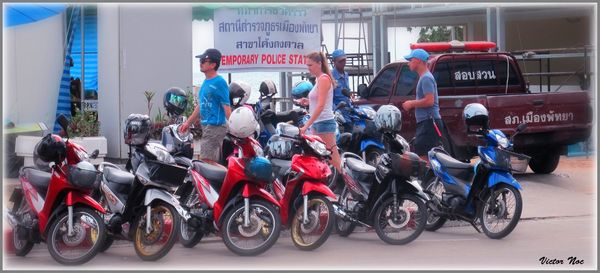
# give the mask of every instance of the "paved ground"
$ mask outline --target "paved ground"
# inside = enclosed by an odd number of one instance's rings
[[[239,257],[227,250],[220,238],[209,237],[193,249],[186,249],[178,245],[164,258],[155,262],[143,262],[136,255],[131,243],[119,242],[105,253],[100,254],[88,263],[75,269],[263,269],[441,269],[571,269],[580,270],[597,268],[597,181],[594,158],[588,159],[584,158],[563,158],[559,167],[553,174],[547,175],[524,174],[515,176],[525,188],[522,193],[524,201],[523,218],[512,234],[501,240],[492,240],[468,226],[452,223],[434,233],[426,232],[413,242],[405,246],[393,246],[383,243],[373,231],[360,230],[346,239],[333,234],[322,247],[312,252],[299,251],[294,247],[288,232],[284,232],[274,247],[258,257]],[[46,245],[38,245],[26,258],[16,257],[10,254],[4,256],[4,269],[65,269],[48,256]],[[562,260],[563,264],[540,264],[543,256],[550,260]],[[569,257],[575,257],[584,264],[569,265]]]

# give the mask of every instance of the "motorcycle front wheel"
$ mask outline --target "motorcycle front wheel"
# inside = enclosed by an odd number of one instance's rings
[[[335,215],[331,201],[323,196],[317,196],[308,200],[307,209],[308,220],[304,221],[304,204],[301,204],[297,210],[292,220],[291,229],[292,240],[297,248],[308,251],[316,249],[322,245],[327,240],[331,233],[333,226]]]
[[[379,207],[375,215],[374,224],[376,232],[381,239],[388,244],[401,245],[409,243],[416,239],[421,234],[425,228],[427,217],[427,210],[423,201],[416,197],[411,195],[403,195],[396,198],[392,197],[385,200]]]
[[[67,265],[77,265],[85,263],[92,259],[98,253],[106,238],[106,232],[104,223],[102,219],[95,210],[85,207],[75,207],[73,210],[72,233],[68,234],[68,213],[64,212],[57,218],[51,224],[46,242],[51,255],[57,262]]]
[[[150,232],[148,233],[146,229],[146,209],[144,209],[142,214],[135,220],[134,246],[137,254],[142,260],[149,261],[155,261],[165,256],[172,248],[176,241],[179,228],[179,219],[177,212],[173,206],[162,201],[158,201],[151,204]]]
[[[254,256],[263,253],[272,247],[279,237],[281,228],[281,220],[278,212],[271,203],[261,200],[251,200],[249,205],[248,226],[243,225],[245,221],[244,212],[245,208],[243,203],[234,206],[225,216],[223,222],[222,231],[223,241],[229,250],[241,256]]]
[[[479,213],[479,217],[483,231],[489,238],[496,239],[500,239],[511,233],[519,222],[522,211],[522,198],[520,192],[512,186],[505,184],[500,184],[495,187],[490,192],[484,199],[485,200]]]

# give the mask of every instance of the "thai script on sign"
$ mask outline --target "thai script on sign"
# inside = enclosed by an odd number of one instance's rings
[[[300,23],[292,23],[288,20],[281,21],[275,22],[249,22],[248,19],[240,20],[242,19],[238,19],[233,22],[220,22],[218,26],[219,32],[265,32],[267,36],[270,36],[271,32],[305,33],[319,33],[319,24],[309,24],[304,21]]]
[[[251,41],[236,41],[236,48],[239,49],[246,48],[244,49],[253,48],[285,48],[300,49],[304,49],[304,43],[295,41],[270,41],[269,38],[264,39],[264,41],[260,35],[257,40]]]
[[[456,81],[477,80],[492,80],[496,79],[496,76],[494,71],[493,70],[485,71],[477,70],[479,71],[458,71],[454,72],[454,80]]]
[[[572,112],[564,113],[557,113],[551,110],[549,112],[540,114],[534,114],[532,110],[525,115],[517,116],[516,115],[506,116],[504,120],[506,125],[517,125],[523,123],[546,123],[566,121],[574,121],[574,115]]]
[[[237,8],[237,14],[240,15],[273,15],[294,16],[306,16],[307,12],[306,8],[282,7],[258,7],[254,8]]]

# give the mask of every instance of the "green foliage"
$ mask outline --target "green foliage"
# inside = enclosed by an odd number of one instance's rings
[[[99,129],[100,123],[98,120],[96,112],[86,111],[82,111],[76,107],[75,114],[72,118],[67,129],[68,131],[69,137],[90,137],[99,136]]]
[[[152,101],[151,103],[153,96],[154,98],[155,92],[151,91],[152,90],[143,91],[147,101],[148,115],[149,116],[150,116],[152,107]]]
[[[420,36],[417,42],[419,43],[428,42],[444,42],[451,41],[451,26],[427,26],[421,28],[419,34]],[[464,27],[462,26],[455,26],[455,38],[459,41],[463,41]],[[408,27],[407,30],[412,33],[412,27]]]

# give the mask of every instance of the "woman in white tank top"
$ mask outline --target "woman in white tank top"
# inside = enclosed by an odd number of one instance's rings
[[[300,103],[309,105],[310,118],[300,130],[303,135],[307,129],[311,127],[311,133],[317,135],[322,138],[326,145],[332,152],[332,163],[337,170],[341,172],[341,162],[339,153],[336,145],[335,132],[337,125],[334,119],[333,106],[333,90],[336,83],[334,82],[325,56],[322,52],[314,52],[306,55],[306,62],[309,72],[316,77],[316,84],[310,92],[307,99],[303,99]]]

